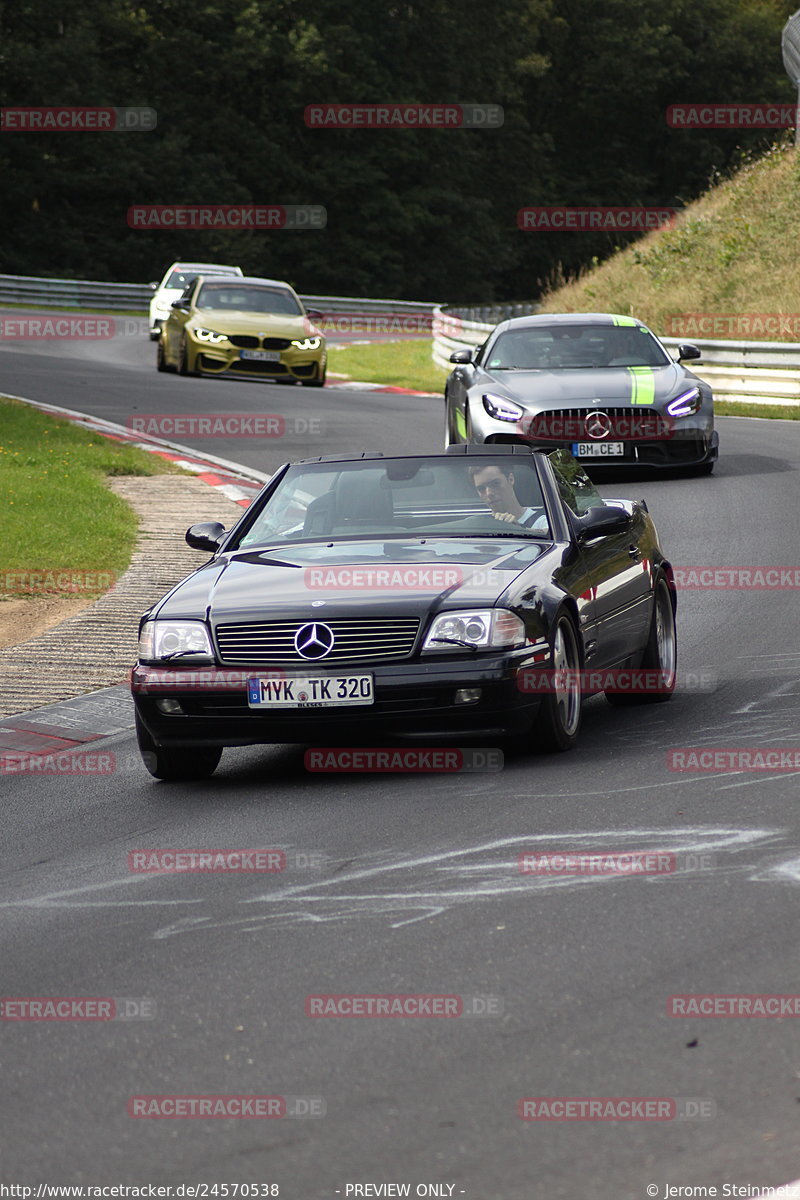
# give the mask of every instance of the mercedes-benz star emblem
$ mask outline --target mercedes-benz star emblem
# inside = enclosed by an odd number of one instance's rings
[[[316,660],[321,659],[328,655],[333,648],[335,639],[333,632],[327,625],[320,623],[308,623],[300,627],[295,634],[294,642],[297,653],[302,657],[308,660]]]
[[[608,437],[611,431],[611,419],[607,413],[600,411],[589,413],[585,420],[585,429],[587,436],[596,439],[600,439]]]

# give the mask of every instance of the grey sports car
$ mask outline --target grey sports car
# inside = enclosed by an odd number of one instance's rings
[[[712,388],[673,358],[653,333],[636,318],[607,314],[542,314],[512,319],[498,325],[479,349],[454,351],[449,360],[456,365],[446,383],[446,446],[463,443],[524,443],[535,447],[566,448],[585,465],[660,468],[689,467],[693,473],[711,473],[718,456],[718,434],[714,429]],[[698,347],[688,344],[678,347],[679,361],[700,358]]]

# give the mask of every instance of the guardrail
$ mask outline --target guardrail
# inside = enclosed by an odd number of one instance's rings
[[[39,307],[60,307],[93,308],[108,311],[146,312],[154,292],[149,284],[137,284],[0,275],[0,304],[29,305]],[[424,302],[305,295],[300,298],[307,307],[320,309],[327,315],[350,315],[355,317],[378,316],[394,316],[398,318],[415,318],[412,327],[423,333],[430,331],[435,304]]]
[[[701,359],[688,362],[690,369],[710,384],[718,398],[733,401],[793,405],[800,403],[800,343],[728,341],[662,337],[661,341],[670,352],[677,351],[678,346],[690,341],[701,350]],[[450,371],[449,357],[452,352],[481,345],[498,321],[475,320],[477,309],[446,309],[439,306],[434,309],[432,359],[439,366]]]

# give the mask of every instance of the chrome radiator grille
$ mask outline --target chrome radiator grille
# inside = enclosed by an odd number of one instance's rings
[[[215,632],[220,659],[225,665],[265,665],[290,663],[310,668],[343,662],[396,660],[411,655],[420,624],[419,617],[408,618],[375,618],[333,619],[316,623],[325,626],[334,634],[333,648],[323,658],[309,659],[300,654],[295,646],[295,634],[304,626],[315,622],[296,620],[222,624],[217,626]]]

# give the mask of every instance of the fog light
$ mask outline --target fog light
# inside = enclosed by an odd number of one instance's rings
[[[455,694],[455,704],[472,704],[478,702],[482,693],[482,688],[463,688],[457,690]]]
[[[160,712],[167,714],[176,714],[183,713],[182,706],[178,700],[170,697],[156,699],[156,706]]]

